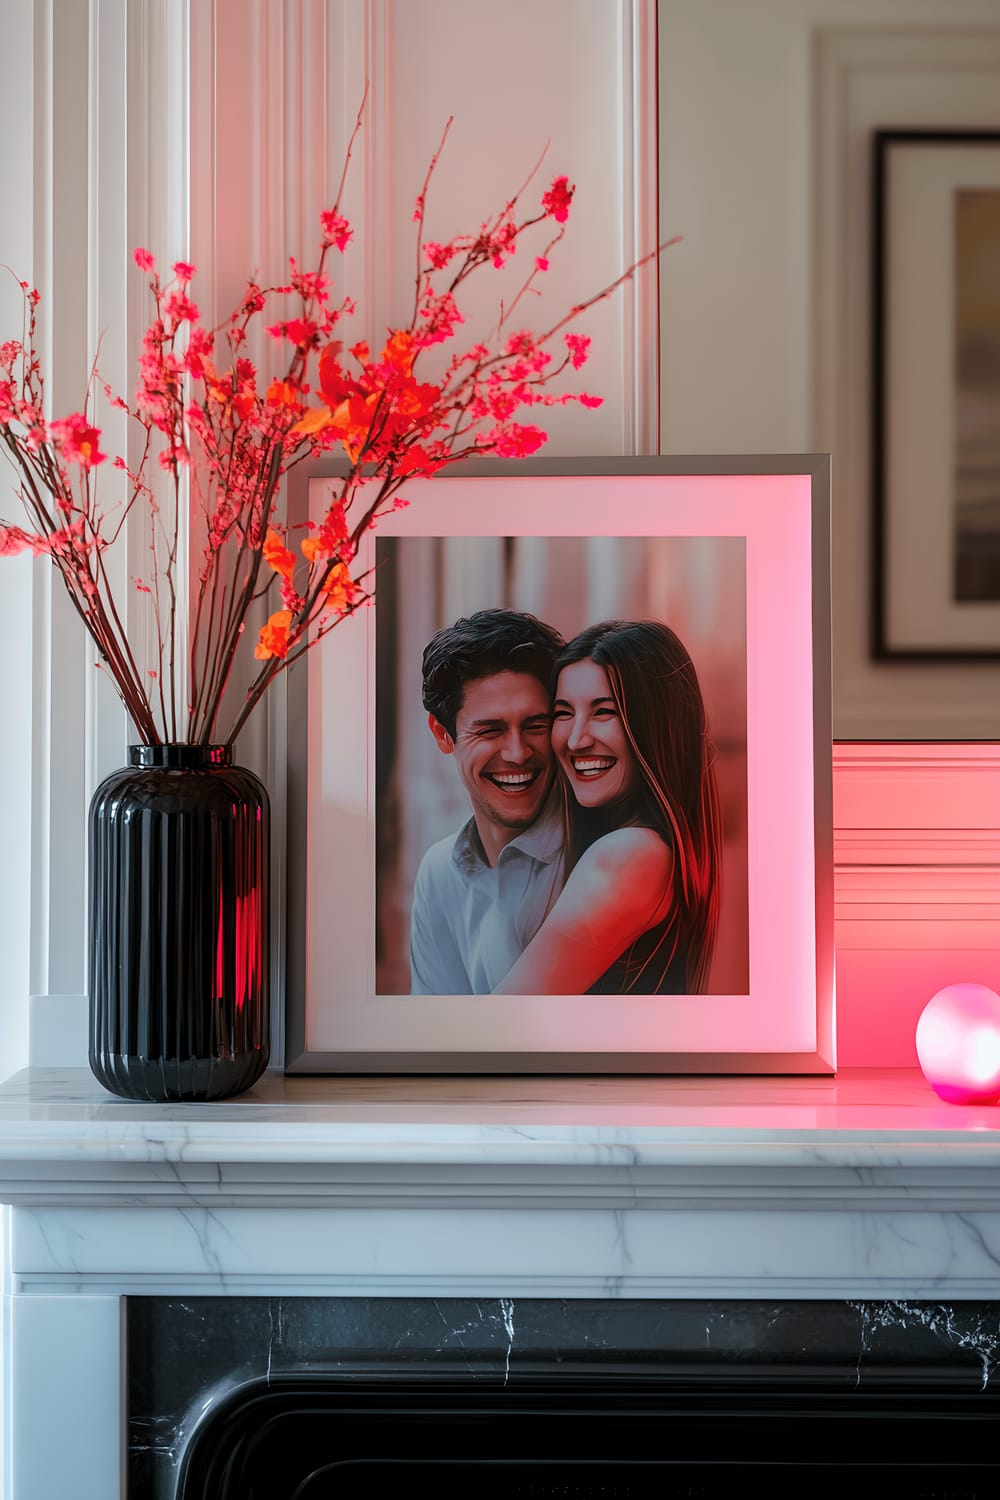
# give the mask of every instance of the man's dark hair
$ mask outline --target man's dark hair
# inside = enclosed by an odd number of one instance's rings
[[[554,661],[564,642],[559,633],[529,613],[497,608],[478,611],[437,632],[423,652],[423,706],[455,737],[457,713],[462,707],[465,683],[506,671],[532,674],[549,690],[552,685]]]

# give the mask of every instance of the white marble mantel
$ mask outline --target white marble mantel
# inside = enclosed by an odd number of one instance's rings
[[[0,1201],[10,1205],[6,1259],[8,1466],[5,1500],[45,1500],[69,1492],[79,1500],[116,1500],[122,1495],[121,1298],[130,1295],[259,1295],[1000,1300],[1000,1107],[959,1108],[940,1103],[917,1071],[846,1071],[833,1078],[284,1078],[273,1073],[241,1100],[210,1106],[150,1106],[114,1100],[83,1070],[23,1071],[0,1087]],[[56,1402],[74,1439],[55,1445],[37,1441]]]
[[[226,1104],[157,1107],[112,1099],[84,1070],[25,1070],[0,1087],[0,1201],[13,1205],[11,1290],[80,1289],[114,1275],[121,1291],[149,1290],[149,1277],[192,1291],[307,1290],[406,1291],[631,1296],[721,1295],[993,1297],[1000,1289],[1000,1107],[957,1108],[940,1102],[916,1070],[847,1070],[836,1078],[285,1078],[271,1073],[249,1095]]]

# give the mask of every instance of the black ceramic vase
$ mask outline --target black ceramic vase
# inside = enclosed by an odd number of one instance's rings
[[[124,1098],[160,1101],[203,1101],[227,1098],[251,1088],[267,1067],[269,1026],[269,944],[268,940],[269,806],[265,788],[250,771],[233,766],[227,746],[168,745],[130,747],[130,765],[106,778],[92,797],[89,822],[90,924],[89,942],[90,1066],[103,1087]]]

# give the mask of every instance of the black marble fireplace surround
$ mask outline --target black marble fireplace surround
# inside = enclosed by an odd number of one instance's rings
[[[754,1480],[772,1496],[924,1497],[928,1500],[994,1500],[1000,1475],[1000,1305],[994,1303],[355,1298],[271,1297],[131,1298],[127,1301],[129,1500],[323,1500],[382,1495],[410,1479],[434,1497],[559,1496],[572,1500],[635,1496],[727,1496]]]

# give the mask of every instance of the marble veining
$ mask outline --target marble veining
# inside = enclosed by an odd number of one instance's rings
[[[875,1347],[878,1334],[885,1330],[897,1330],[907,1334],[915,1328],[927,1330],[944,1345],[954,1350],[971,1351],[981,1364],[981,1390],[986,1391],[1000,1358],[1000,1307],[968,1308],[952,1305],[891,1300],[886,1302],[850,1303],[858,1312],[860,1337],[858,1367],[858,1385],[862,1377],[862,1361]]]
[[[440,1333],[434,1347],[436,1353],[445,1353],[453,1344],[469,1356],[464,1367],[468,1374],[475,1374],[474,1356],[476,1345],[481,1343],[484,1330],[501,1330],[505,1341],[504,1356],[504,1385],[509,1381],[511,1357],[515,1346],[515,1299],[502,1297],[492,1301],[476,1300],[472,1305],[472,1315],[457,1323],[454,1314],[446,1313],[444,1299],[430,1298],[430,1305],[440,1319],[444,1333]],[[404,1345],[405,1334],[399,1333],[392,1346],[394,1352],[399,1352]],[[466,1339],[471,1342],[467,1350]]]

